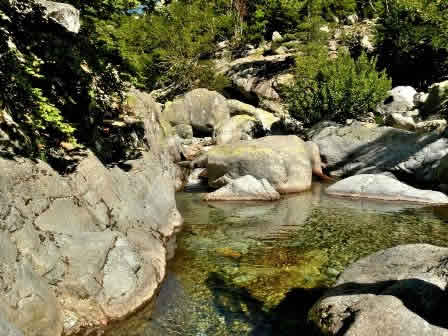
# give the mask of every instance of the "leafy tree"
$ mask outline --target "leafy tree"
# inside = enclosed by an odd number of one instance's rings
[[[378,47],[379,63],[387,68],[388,72],[394,80],[394,85],[412,85],[418,88],[424,88],[433,82],[440,81],[448,76],[448,3],[444,1],[416,0],[389,0],[387,8],[380,17],[378,28]]]

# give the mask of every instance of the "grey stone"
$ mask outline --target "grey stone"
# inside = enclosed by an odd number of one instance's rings
[[[448,197],[440,192],[428,190],[422,190],[414,188],[386,175],[365,174],[361,174],[346,178],[334,184],[327,189],[327,194],[341,196],[379,199],[393,201],[402,201],[437,204],[448,204]]]
[[[181,124],[176,126],[175,127],[175,131],[177,135],[181,138],[186,139],[192,139],[193,137],[193,130],[191,126],[192,125]]]
[[[444,306],[446,297],[445,290],[448,282],[446,277],[448,249],[424,244],[398,246],[384,250],[362,259],[349,266],[340,276],[335,286],[326,293],[315,305],[309,313],[310,318],[324,335],[382,335],[387,336],[448,335]]]
[[[195,129],[206,134],[212,134],[219,123],[230,118],[229,111],[225,98],[217,92],[204,89],[197,89],[187,93],[186,95],[166,104],[163,113],[164,117],[173,125],[186,124],[191,125]]]
[[[249,174],[231,181],[226,185],[211,193],[206,194],[203,200],[210,201],[253,201],[257,200],[268,201],[272,201],[280,199],[280,195],[271,185],[266,179],[259,180]]]
[[[227,101],[230,110],[230,114],[233,116],[242,114],[247,115],[253,117],[260,122],[265,130],[270,130],[272,125],[280,119],[271,113],[264,110],[260,108],[257,108],[249,104],[244,103],[237,100],[232,100]]]
[[[378,106],[378,111],[383,114],[388,115],[386,114],[397,113],[403,114],[416,108],[414,97],[417,95],[417,91],[413,87],[407,86],[399,86],[394,88],[388,92],[388,96],[383,103]]]
[[[424,134],[419,134],[389,127],[379,127],[375,125],[356,122],[349,126],[344,126],[332,124],[326,127],[317,126],[312,133],[311,140],[319,146],[320,153],[329,173],[333,175],[342,177],[365,173],[375,173],[390,172],[401,179],[423,184],[430,184],[436,180],[436,170],[442,157],[448,154],[448,139],[442,134],[435,132]]]
[[[261,123],[254,118],[250,116],[246,115],[237,115],[225,121],[218,125],[217,129],[214,134],[217,146],[218,145],[237,142],[241,140],[248,140],[252,139],[257,132],[257,129],[262,129]]]
[[[46,16],[62,26],[68,31],[76,34],[79,32],[81,24],[80,23],[80,12],[76,8],[69,4],[50,1],[44,0],[37,0],[38,3],[42,4],[45,8]]]
[[[220,187],[228,182],[227,178],[234,179],[247,175],[251,175],[258,179],[266,179],[280,193],[300,192],[310,188],[313,173],[317,175],[322,175],[320,158],[317,146],[311,143],[307,143],[295,136],[271,136],[263,138],[218,146],[211,149],[206,156],[206,164],[210,186]]]

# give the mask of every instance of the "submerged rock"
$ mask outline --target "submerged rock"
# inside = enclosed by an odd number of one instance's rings
[[[342,273],[334,287],[324,294],[323,298],[316,304],[310,312],[309,317],[324,335],[380,335],[389,336],[448,335],[447,323],[445,314],[447,277],[446,279],[448,249],[424,244],[398,246],[374,254],[356,262],[349,267]]]
[[[428,190],[420,190],[407,185],[391,177],[385,175],[361,174],[346,178],[336,183],[327,189],[327,193],[331,195],[367,198],[397,201],[403,201],[427,203],[438,204],[448,204],[448,197],[440,192]]]
[[[209,201],[253,201],[257,200],[272,201],[280,199],[280,195],[271,185],[266,179],[259,180],[252,176],[247,175],[231,181],[228,184],[213,192],[205,195],[204,200]]]

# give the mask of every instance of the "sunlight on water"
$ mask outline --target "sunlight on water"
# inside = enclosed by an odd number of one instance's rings
[[[448,246],[448,225],[444,218],[448,218],[448,208],[426,208],[411,204],[332,198],[324,194],[324,185],[316,184],[312,191],[283,198],[280,202],[266,203],[203,203],[198,193],[178,193],[178,207],[185,219],[184,231],[177,237],[176,257],[170,262],[167,278],[153,309],[147,309],[105,335],[166,336],[176,335],[195,336],[257,336],[312,335],[306,322],[308,309],[348,264],[364,256],[385,248],[408,243],[429,243],[441,246]]]

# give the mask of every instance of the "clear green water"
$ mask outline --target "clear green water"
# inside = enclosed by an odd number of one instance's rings
[[[178,193],[178,207],[185,219],[184,231],[178,235],[176,255],[169,265],[168,276],[154,307],[140,313],[105,334],[109,336],[127,335],[131,336],[263,336],[312,335],[306,322],[307,311],[327,287],[332,285],[339,273],[350,263],[364,256],[385,248],[408,243],[429,243],[441,246],[448,246],[448,208],[419,207],[411,204],[332,198],[324,194],[325,185],[316,184],[312,191],[288,197],[273,203],[205,203],[200,200],[200,193]]]

